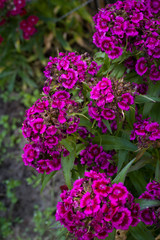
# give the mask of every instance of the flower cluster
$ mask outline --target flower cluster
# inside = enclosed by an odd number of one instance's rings
[[[57,206],[56,219],[58,221],[66,227],[70,232],[74,234],[77,239],[82,240],[88,240],[96,237],[99,239],[105,239],[108,235],[108,233],[112,232],[113,228],[118,229],[127,230],[131,226],[136,226],[139,222],[140,209],[139,204],[134,203],[134,199],[132,195],[122,183],[115,184],[111,184],[110,178],[109,180],[104,173],[97,173],[93,171],[85,172],[85,177],[74,182],[72,190],[64,190],[61,194],[62,202],[59,202]]]
[[[151,80],[156,81],[160,80],[160,70],[158,60],[160,56],[160,41],[159,26],[160,22],[156,14],[160,11],[160,5],[159,0],[147,1],[126,0],[124,1],[118,1],[114,4],[108,4],[105,8],[100,10],[94,17],[96,31],[93,36],[93,41],[95,45],[107,54],[108,54],[109,58],[113,59],[117,58],[122,55],[124,51],[131,52],[142,52],[136,64],[135,69],[137,73],[141,76],[145,74],[150,77]],[[156,66],[152,61],[156,62]]]
[[[135,118],[137,118],[137,122],[134,123],[132,132],[131,133],[130,140],[134,140],[136,139],[138,141],[139,147],[143,147],[146,148],[151,145],[156,144],[157,140],[159,140],[160,138],[160,126],[158,122],[152,122],[148,119],[142,119],[142,117],[143,116],[139,115]]]
[[[145,209],[142,210],[140,216],[141,220],[147,225],[151,225],[156,224],[157,226],[158,222],[160,225],[160,203],[159,206],[153,207],[149,207]],[[160,183],[156,182],[157,181],[153,181],[149,183],[148,183],[146,187],[147,191],[146,191],[138,198],[142,199],[151,200],[156,200],[160,201]]]
[[[84,82],[88,84],[88,85],[93,84],[94,80],[94,78],[93,78],[99,69],[100,68],[95,61],[92,61],[92,60],[88,53],[80,55],[78,53],[74,52],[71,52],[67,53],[59,53],[59,57],[55,57],[55,58],[50,57],[50,62],[48,62],[48,64],[45,69],[44,74],[47,79],[45,83],[45,85],[43,89],[44,93],[47,94],[51,91],[52,91],[52,87],[59,86],[69,90],[74,89],[78,86],[81,90],[82,88],[82,82]]]
[[[10,24],[12,20],[12,17],[14,17],[18,15],[23,16],[27,13],[26,8],[25,10],[26,4],[26,0],[13,0],[9,1],[5,0],[0,0],[0,9],[3,11],[0,17],[0,26],[4,26],[3,25],[8,23]],[[24,39],[28,39],[36,32],[36,28],[34,26],[38,21],[38,17],[33,15],[31,16],[29,16],[26,20],[22,20],[20,23],[20,29],[23,30],[23,35]],[[0,34],[0,45],[3,41],[3,38]]]
[[[82,165],[87,165],[90,170],[92,169],[93,170],[97,172],[99,172],[100,169],[103,169],[108,176],[112,176],[117,172],[117,168],[113,159],[114,152],[107,153],[104,151],[102,146],[97,146],[99,145],[95,144],[90,143],[85,149],[80,152],[80,161]]]
[[[37,100],[33,106],[26,112],[26,118],[23,124],[22,131],[23,135],[27,139],[29,143],[25,145],[24,150],[23,158],[24,164],[34,167],[39,173],[43,173],[45,170],[47,174],[53,171],[61,169],[61,158],[60,154],[63,152],[64,157],[65,156],[70,153],[60,144],[61,140],[67,137],[67,135],[74,133],[77,130],[79,122],[79,118],[71,114],[78,111],[78,105],[75,101],[71,99],[71,96],[68,92],[59,90],[49,97],[42,97],[42,99]]]
[[[88,108],[88,112],[90,116],[91,117],[96,120],[97,120],[99,124],[104,120],[113,120],[119,117],[119,121],[122,117],[122,113],[124,110],[127,111],[129,110],[131,105],[134,104],[133,89],[132,85],[130,83],[126,83],[122,80],[117,81],[112,79],[113,80],[111,80],[107,78],[102,78],[102,80],[98,82],[96,86],[93,87],[91,92],[90,93],[90,98],[94,100],[89,103]]]
[[[30,16],[26,19],[21,21],[20,24],[20,28],[23,32],[23,37],[24,39],[28,39],[36,32],[36,28],[34,27],[37,23],[39,19],[37,16],[32,15]]]

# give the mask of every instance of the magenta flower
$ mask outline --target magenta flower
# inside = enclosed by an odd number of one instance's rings
[[[115,113],[114,110],[113,110],[106,108],[101,112],[102,117],[107,120],[111,120],[115,119],[116,115],[115,117]]]
[[[155,222],[156,218],[155,213],[152,211],[153,210],[148,208],[143,210],[142,209],[140,217],[143,222],[147,225],[153,225]]]
[[[141,76],[145,74],[147,72],[148,68],[146,65],[147,62],[144,57],[140,57],[142,58],[138,59],[135,67],[136,72]]]
[[[110,181],[103,179],[101,180],[94,181],[94,183],[92,185],[93,190],[95,194],[100,195],[106,197],[107,197],[110,192],[111,194],[111,190],[112,191],[110,186],[106,186],[110,183]]]
[[[91,106],[88,107],[88,112],[91,117],[97,120],[100,120],[101,119],[100,115],[98,111],[98,108],[93,107]]]
[[[132,17],[132,21],[133,23],[137,23],[142,20],[143,20],[143,13],[141,12],[135,12],[133,16]]]
[[[112,232],[114,227],[117,229],[127,230],[131,224],[136,224],[139,220],[139,204],[135,204],[133,196],[127,191],[127,195],[125,201],[118,201],[115,206],[109,198],[113,191],[111,191],[115,188],[115,184],[112,186],[110,179],[108,179],[104,173],[97,173],[93,171],[85,172],[84,178],[76,180],[71,190],[64,189],[61,195],[62,202],[59,202],[57,206],[56,219],[58,221],[62,224],[74,235],[77,240],[85,239],[89,240],[93,238],[105,239],[108,235],[108,233]],[[124,187],[121,183],[117,184],[120,188]]]
[[[78,125],[77,123],[72,123],[74,124],[70,125],[66,131],[67,134],[71,134],[77,131]]]
[[[128,230],[128,229],[132,222],[132,218],[131,213],[128,209],[123,207],[124,208],[119,208],[115,215],[114,215],[112,219],[113,225],[116,229],[117,228],[124,230]]]
[[[148,2],[148,6],[151,13],[154,14],[155,14],[159,13],[160,9],[160,4],[159,0],[149,0]]]
[[[109,196],[110,201],[113,203],[117,204],[118,201],[121,201],[126,202],[127,196],[128,198],[128,193],[127,188],[122,184],[124,183],[115,184],[117,183],[113,184],[113,186],[111,194]]]
[[[115,46],[114,46],[112,50],[109,52],[108,53],[109,58],[113,59],[117,58],[121,56],[123,52],[123,49],[119,47]]]
[[[134,104],[134,100],[133,96],[129,93],[126,93],[121,96],[122,97],[122,101],[120,102],[118,102],[119,109],[120,107],[123,111],[124,110],[128,111],[130,109],[130,105]]]
[[[83,195],[82,199],[80,201],[80,206],[81,208],[85,208],[84,213],[88,215],[93,214],[91,213],[95,213],[99,210],[100,206],[99,203],[100,205],[100,200],[98,196],[96,196],[92,199],[91,200],[91,195],[88,191],[87,193]]]
[[[46,129],[46,125],[43,124],[43,119],[42,118],[38,118],[36,119],[32,122],[31,123],[32,128],[35,134],[36,133],[40,133],[40,134],[44,133]]]

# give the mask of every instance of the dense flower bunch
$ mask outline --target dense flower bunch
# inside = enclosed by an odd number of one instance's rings
[[[32,15],[30,16],[26,19],[21,21],[20,24],[20,28],[23,32],[23,37],[24,39],[28,39],[37,31],[35,27],[34,27],[37,23],[39,19],[37,16]]]
[[[51,97],[43,97],[35,102],[35,103],[26,113],[26,118],[23,124],[22,131],[23,135],[28,141],[24,148],[23,160],[25,164],[34,167],[39,173],[43,173],[45,170],[47,174],[53,171],[61,169],[61,159],[60,155],[62,151],[65,157],[69,153],[60,143],[61,140],[67,137],[67,135],[74,133],[78,129],[79,118],[71,114],[77,112],[79,108],[78,103],[71,99],[71,96],[68,92],[59,90],[54,93]]]
[[[83,106],[84,100],[82,81],[93,84],[95,80],[93,78],[99,68],[97,64],[93,61],[92,61],[88,54],[80,55],[76,53],[65,53],[67,54],[60,53],[60,58],[49,58],[52,60],[48,64],[45,71],[45,75],[47,78],[43,91],[45,96],[38,100],[26,113],[26,118],[23,124],[22,131],[24,136],[29,142],[24,148],[23,160],[25,164],[34,167],[40,173],[46,172],[48,174],[53,171],[61,169],[61,153],[65,156],[70,153],[60,144],[60,141],[76,131],[82,139],[92,135],[84,126],[78,126],[80,119],[74,114],[80,112]],[[74,89],[77,91],[75,95],[72,91]]]
[[[113,155],[116,153],[109,151],[111,152],[107,153],[104,151],[102,146],[97,146],[99,145],[90,143],[85,149],[80,152],[80,162],[83,166],[84,165],[88,166],[88,169],[93,170],[97,172],[99,172],[100,169],[103,169],[108,176],[113,176],[117,171],[117,167],[115,166],[115,162],[113,159]]]
[[[149,1],[147,0],[143,1],[129,0],[124,1],[118,1],[114,4],[108,4],[105,9],[101,9],[94,17],[96,31],[93,36],[93,41],[95,45],[107,54],[112,59],[118,58],[124,51],[131,52],[142,53],[136,63],[135,68],[136,72],[141,76],[145,74],[145,77],[149,75],[150,79],[156,81],[160,80],[160,67],[158,61],[160,54],[160,38],[159,29],[160,21],[159,17],[154,13],[159,13],[160,9],[160,5],[159,0]],[[152,61],[156,62],[156,66]]]
[[[94,78],[93,78],[99,69],[100,67],[96,62],[92,60],[88,53],[87,53],[80,55],[78,53],[74,52],[69,52],[67,53],[59,53],[59,57],[50,57],[50,62],[48,62],[48,64],[45,69],[44,74],[47,79],[44,86],[43,90],[45,94],[48,94],[50,90],[56,86],[60,86],[69,90],[77,88],[75,87],[82,89],[82,84],[80,83],[84,82],[88,84],[88,85],[93,84],[94,80]]]
[[[122,79],[118,81],[114,80],[115,79],[102,78],[102,80],[98,82],[96,86],[93,87],[91,92],[90,93],[90,98],[94,100],[89,103],[88,111],[89,115],[94,119],[97,120],[99,124],[104,120],[108,120],[121,119],[123,115],[122,113],[123,111],[127,111],[129,110],[131,105],[134,104],[134,93],[132,85],[129,83],[124,82]]]
[[[134,199],[132,195],[122,183],[115,184],[111,184],[111,180],[103,173],[97,173],[93,171],[85,172],[84,178],[79,179],[74,182],[72,190],[64,190],[61,194],[62,202],[59,202],[57,206],[56,219],[61,222],[64,226],[80,240],[89,240],[95,237],[99,239],[105,239],[108,235],[108,233],[112,232],[114,228],[118,229],[127,230],[131,226],[136,226],[139,222],[140,209],[139,204],[134,203]]]
[[[0,26],[4,26],[3,25],[11,22],[12,21],[12,17],[15,17],[19,15],[22,17],[23,16],[27,13],[26,8],[25,10],[26,4],[26,0],[14,0],[10,1],[4,0],[0,0],[0,7],[1,11],[3,11],[0,17]],[[20,29],[23,30],[23,35],[24,39],[28,39],[36,32],[36,28],[33,26],[37,24],[38,20],[39,20],[37,16],[31,15],[26,20],[22,20],[20,23]],[[3,40],[3,38],[0,34],[0,45]]]
[[[149,207],[145,209],[142,210],[140,216],[141,219],[145,224],[150,225],[156,224],[156,225],[160,224],[160,203],[159,206],[153,207]],[[146,187],[147,191],[146,191],[138,198],[142,199],[151,200],[159,200],[160,202],[160,183],[156,182],[157,181],[153,181],[149,183],[148,183]]]
[[[137,122],[135,122],[133,126],[133,130],[130,137],[130,140],[134,140],[136,139],[138,141],[139,147],[143,147],[145,148],[149,147],[149,146],[154,144],[155,145],[160,138],[160,126],[158,122],[153,122],[148,119],[142,119],[142,117],[143,116],[139,115],[135,118],[137,118]]]

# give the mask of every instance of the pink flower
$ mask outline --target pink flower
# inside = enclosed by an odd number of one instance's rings
[[[147,208],[143,210],[142,209],[140,217],[142,221],[143,222],[147,225],[153,225],[155,221],[156,217],[154,211],[151,210],[153,209]]]
[[[122,201],[126,202],[127,196],[128,198],[128,193],[127,188],[122,184],[124,183],[120,183],[116,184],[117,183],[113,184],[112,191],[110,195],[109,196],[110,201],[113,203],[117,203],[118,201]]]
[[[124,230],[128,230],[128,229],[132,222],[132,218],[131,213],[128,209],[123,207],[124,208],[119,208],[115,215],[114,215],[112,219],[113,225],[113,227],[118,228]]]
[[[148,68],[146,65],[147,62],[144,57],[140,57],[142,58],[138,59],[135,67],[136,72],[141,76],[145,74],[147,72]]]
[[[111,120],[115,119],[116,115],[115,117],[115,112],[113,110],[106,108],[101,112],[102,117],[107,120]]]
[[[63,58],[58,60],[58,62],[57,69],[60,70],[62,69],[67,70],[69,67],[70,63],[65,57]]]
[[[88,215],[94,213],[95,213],[99,210],[100,206],[100,200],[98,196],[96,196],[92,199],[91,200],[91,195],[88,191],[87,193],[83,195],[82,199],[80,201],[80,207],[83,208],[85,207],[84,213]]]
[[[111,182],[105,179],[101,179],[101,180],[94,181],[94,183],[92,185],[93,190],[95,194],[100,195],[105,197],[108,196],[109,192],[110,194],[112,190],[111,191],[111,187],[107,186],[107,185]]]
[[[133,16],[132,17],[132,21],[133,23],[137,23],[142,20],[143,20],[143,13],[141,12],[135,12]]]
[[[130,109],[130,105],[133,104],[134,104],[134,100],[133,96],[129,93],[124,93],[126,94],[122,94],[121,98],[122,96],[122,101],[120,102],[118,102],[119,109],[120,107],[123,111],[124,110],[128,111]]]
[[[29,24],[33,26],[36,25],[39,19],[37,16],[33,15],[32,15],[30,16],[29,16],[27,20]],[[20,0],[16,0],[18,1]]]
[[[46,125],[43,124],[43,119],[41,118],[36,118],[38,119],[34,119],[32,123],[31,121],[32,130],[33,128],[34,133],[38,133],[43,134],[44,133],[46,129]]]
[[[98,111],[98,108],[90,106],[88,108],[88,113],[90,116],[91,117],[97,120],[100,120],[101,119],[100,115]]]
[[[74,124],[70,125],[66,131],[67,134],[71,134],[77,131],[78,125],[77,123],[72,123]]]
[[[108,53],[108,57],[112,59],[118,58],[118,57],[122,55],[123,51],[123,49],[119,47],[115,46],[114,46],[112,50],[109,52]]]

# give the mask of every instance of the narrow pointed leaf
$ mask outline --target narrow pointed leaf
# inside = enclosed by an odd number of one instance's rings
[[[129,162],[119,173],[115,178],[114,177],[113,183],[116,183],[123,182],[124,184],[125,178],[129,169],[135,160],[135,158]]]
[[[56,173],[58,171],[54,171],[54,172],[49,173],[51,174],[45,174],[43,178],[42,179],[43,181],[42,182],[41,193],[43,191],[47,184],[50,180]]]

